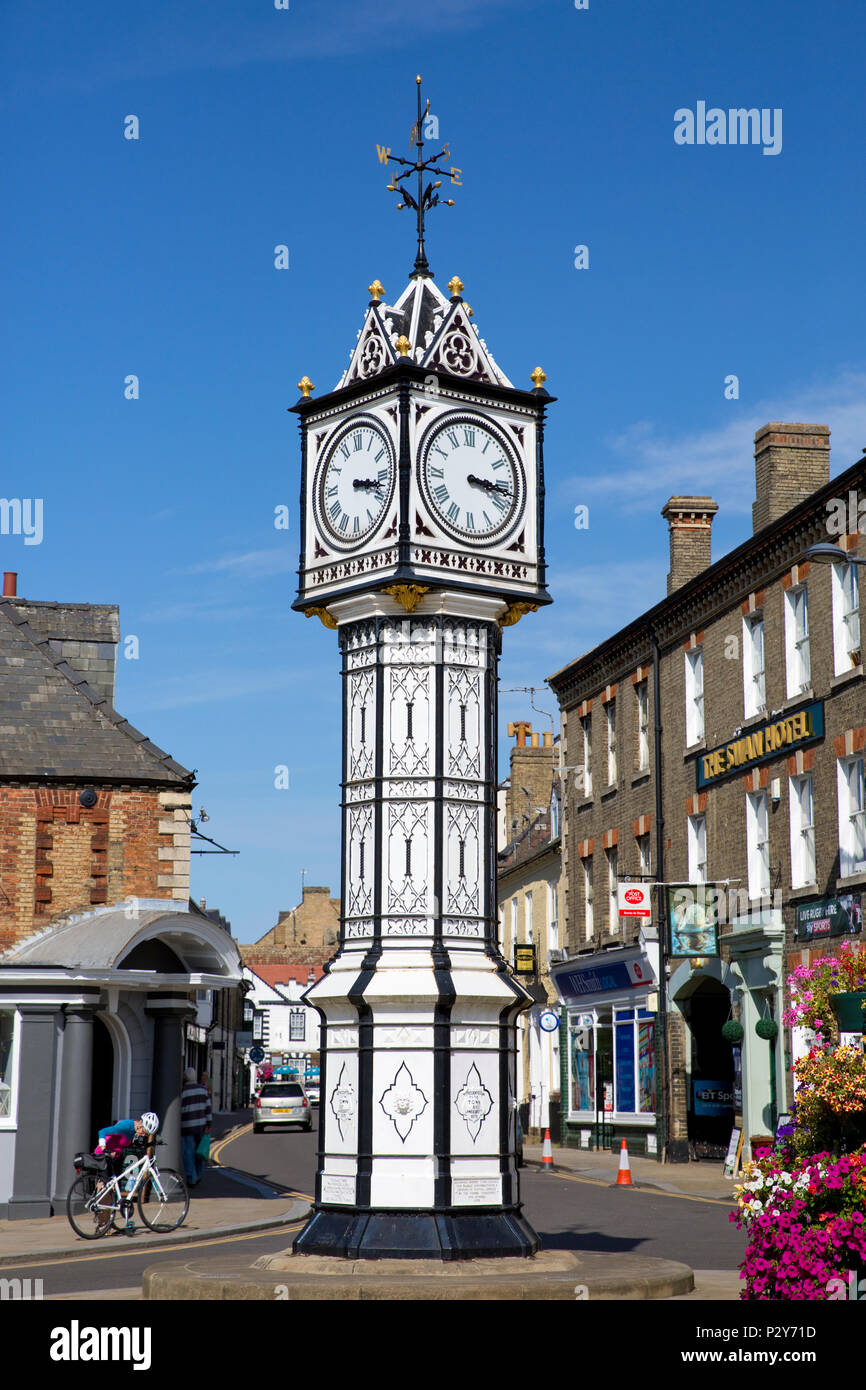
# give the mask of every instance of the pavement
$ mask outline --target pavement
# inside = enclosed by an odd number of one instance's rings
[[[137,1225],[135,1244],[157,1240],[161,1249],[214,1237],[275,1229],[304,1219],[310,1207],[306,1195],[277,1187],[263,1178],[219,1165],[206,1169],[200,1184],[191,1195],[190,1210],[182,1229],[159,1237]],[[99,1241],[85,1241],[76,1236],[62,1212],[50,1218],[19,1221],[0,1220],[0,1268],[55,1257],[80,1256],[90,1258],[113,1245],[131,1240],[123,1233],[113,1233]],[[696,1162],[663,1165],[643,1157],[629,1158],[633,1187],[732,1206],[734,1181],[725,1177],[720,1163]],[[620,1153],[557,1147],[553,1149],[554,1162],[547,1171],[612,1185],[617,1181]],[[663,1298],[731,1301],[739,1296],[740,1283],[737,1271],[695,1270],[695,1288],[689,1292],[658,1290]],[[215,1153],[219,1156],[219,1143],[247,1125],[249,1111],[214,1117]],[[542,1170],[542,1145],[526,1143],[523,1150],[527,1169]],[[142,1297],[139,1290],[117,1290],[115,1297]]]
[[[180,1245],[210,1237],[269,1230],[303,1219],[310,1207],[309,1199],[288,1189],[281,1189],[264,1179],[222,1165],[206,1168],[200,1183],[190,1194],[190,1209],[183,1226],[174,1232],[158,1235],[148,1231],[137,1219],[135,1236],[131,1237],[122,1232],[114,1232],[98,1240],[83,1240],[74,1233],[63,1209],[52,1217],[27,1220],[0,1220],[0,1268],[45,1258],[79,1256],[90,1258],[118,1243],[158,1242],[159,1246]],[[216,1140],[224,1140],[247,1124],[246,1111],[215,1117],[213,1135]],[[75,1176],[70,1170],[70,1183]]]

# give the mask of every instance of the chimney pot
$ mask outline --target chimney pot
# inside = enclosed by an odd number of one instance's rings
[[[527,721],[516,721],[509,724],[508,729],[509,736],[516,736],[517,743],[516,747],[527,747],[526,737],[529,732],[531,735],[532,727],[531,722]]]
[[[3,579],[3,596],[17,596],[17,572],[4,572]]]
[[[753,532],[758,532],[804,500],[829,480],[830,429],[827,425],[777,422],[764,425],[755,435],[756,500],[753,505]]]
[[[719,506],[710,496],[673,496],[669,500],[660,514],[669,522],[670,568],[667,584],[668,595],[685,585],[711,564],[711,529],[713,518]]]

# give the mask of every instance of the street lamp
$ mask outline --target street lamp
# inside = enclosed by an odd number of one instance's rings
[[[837,545],[830,543],[818,543],[805,550],[803,560],[839,564],[866,565],[866,559],[856,557],[840,549]]]

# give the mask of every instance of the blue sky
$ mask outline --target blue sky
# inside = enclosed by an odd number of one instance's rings
[[[858,4],[736,0],[710,10],[689,0],[591,0],[585,11],[564,0],[443,0],[421,8],[384,0],[291,0],[288,11],[260,3],[89,5],[52,11],[17,2],[0,15],[0,115],[4,171],[3,496],[44,499],[43,543],[0,535],[0,568],[20,571],[19,592],[31,598],[119,603],[122,633],[139,637],[140,659],[119,661],[118,708],[197,775],[210,833],[241,855],[193,859],[193,893],[227,913],[240,940],[256,939],[299,897],[301,876],[339,891],[339,668],[335,636],[291,611],[298,554],[298,436],[291,406],[301,374],[329,390],[344,369],[368,300],[366,286],[377,276],[394,302],[415,258],[410,215],[396,212],[374,147],[407,144],[418,72],[463,180],[455,208],[431,215],[428,254],[440,286],[458,272],[482,333],[505,372],[521,386],[540,362],[554,396],[546,445],[551,608],[505,632],[502,687],[542,686],[545,677],[647,608],[665,593],[667,530],[659,511],[672,492],[708,492],[717,499],[714,559],[750,534],[754,431],[771,418],[830,424],[832,472],[850,465],[866,442],[866,351],[863,347],[864,124],[861,73],[866,14]],[[675,111],[706,107],[782,110],[782,150],[674,143]],[[527,713],[527,696],[502,695],[502,725]],[[274,507],[289,504],[290,531],[274,530]],[[576,505],[590,506],[589,530],[573,528]],[[289,246],[290,269],[274,269],[275,245]],[[140,399],[124,399],[127,375],[140,377]],[[275,765],[289,766],[289,789],[274,788]],[[140,139],[124,139],[126,116],[139,117]],[[589,269],[574,268],[576,245],[589,247]],[[739,399],[724,398],[728,375],[739,377]],[[542,689],[535,704],[554,711],[553,695]]]

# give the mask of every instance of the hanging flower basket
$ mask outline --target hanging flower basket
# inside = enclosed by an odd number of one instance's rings
[[[745,1031],[743,1026],[740,1022],[733,1020],[728,1020],[723,1026],[721,1031],[723,1039],[733,1046],[740,1044],[743,1039]]]
[[[776,1021],[770,1018],[760,1018],[755,1025],[755,1030],[758,1037],[772,1042],[777,1037],[779,1029]]]

